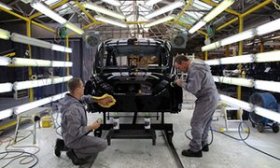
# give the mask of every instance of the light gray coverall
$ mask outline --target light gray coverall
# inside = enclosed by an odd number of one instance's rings
[[[107,141],[101,138],[87,135],[92,130],[87,129],[87,117],[85,108],[81,102],[90,103],[94,102],[90,96],[83,96],[80,101],[69,94],[65,94],[67,95],[60,101],[61,107],[62,116],[61,120],[62,136],[66,146],[71,149],[73,149],[78,158],[88,158],[90,157],[96,159],[98,152],[103,151],[107,146]]]
[[[188,71],[188,76],[184,85],[183,83],[183,88],[188,91],[192,93],[197,99],[195,102],[195,107],[191,121],[191,129],[192,139],[189,145],[191,150],[195,152],[201,150],[203,146],[208,144],[207,137],[208,139],[208,132],[210,128],[211,124],[212,116],[215,111],[219,99],[219,95],[213,78],[210,69],[209,65],[208,65],[201,60],[193,60]]]

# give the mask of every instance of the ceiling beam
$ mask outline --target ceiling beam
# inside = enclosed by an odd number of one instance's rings
[[[264,2],[258,4],[245,12],[241,14],[240,15],[239,17],[242,18],[243,18],[252,13],[262,8],[271,3],[272,3],[272,0],[267,0],[263,1]],[[238,21],[238,17],[236,17],[234,17],[234,18],[223,24],[217,28],[217,31],[219,31],[224,28]]]

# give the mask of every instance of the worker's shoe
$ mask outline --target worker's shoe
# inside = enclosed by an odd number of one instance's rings
[[[207,152],[209,151],[209,145],[207,145],[209,144],[205,145],[202,147],[202,151]]]
[[[82,159],[78,158],[72,149],[68,151],[67,151],[66,155],[71,159],[73,164],[76,165],[82,165],[88,162],[88,160],[84,159]]]
[[[192,151],[189,149],[188,150],[184,150],[182,151],[182,155],[188,157],[202,157],[202,151],[201,150],[196,152]]]
[[[56,140],[55,149],[55,155],[58,157],[60,157],[61,153],[61,151],[68,151],[69,150],[65,145],[64,141],[62,139],[58,139]]]
[[[55,150],[55,154],[58,158],[59,156],[60,158],[61,152],[63,149],[65,145],[63,140],[61,139],[56,139]]]

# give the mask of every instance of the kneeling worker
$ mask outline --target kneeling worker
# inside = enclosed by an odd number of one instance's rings
[[[62,135],[64,142],[65,146],[70,149],[67,152],[67,156],[72,160],[73,164],[78,165],[84,164],[91,160],[95,159],[97,157],[98,153],[106,149],[107,145],[107,141],[101,138],[87,135],[92,131],[99,128],[101,123],[98,120],[87,125],[87,115],[83,103],[91,103],[95,102],[99,104],[109,104],[114,101],[114,97],[107,97],[100,99],[94,99],[91,95],[84,96],[84,87],[83,83],[80,78],[72,78],[68,83],[69,94],[67,94],[61,102],[62,106],[61,108],[62,118],[61,125],[62,131]]]

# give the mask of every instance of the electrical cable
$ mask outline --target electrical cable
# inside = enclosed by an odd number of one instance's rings
[[[273,0],[272,3],[273,1],[274,7],[278,10],[280,10],[280,6],[278,2],[277,4],[277,0]]]
[[[6,167],[14,161],[22,157],[28,158],[26,157],[32,157],[34,161],[35,158],[35,163],[28,167],[31,168],[38,164],[39,160],[39,158],[34,154],[28,152],[22,151],[6,151],[4,152],[0,152],[0,155],[4,154],[8,154],[6,156],[10,153],[21,153],[17,156],[13,156],[16,158],[14,158],[6,164],[3,166],[2,164],[2,168],[5,168]],[[19,162],[22,164],[26,164],[28,163],[23,163]],[[22,154],[26,154],[28,155],[24,155],[23,156]],[[1,159],[3,159],[2,157]],[[20,154],[21,156],[22,155],[21,157]]]
[[[56,112],[55,121],[55,123],[54,123],[56,126],[56,134],[60,136],[62,136],[61,132],[59,132],[59,130],[61,127],[61,126],[58,121],[59,113],[58,109]]]
[[[273,155],[268,153],[253,146],[249,144],[245,141],[247,138],[244,140],[242,140],[243,142],[244,143],[249,147],[252,149],[256,150],[257,151],[273,158],[277,160],[280,160],[280,158],[275,156],[273,156]],[[240,123],[238,128],[238,132],[241,139],[243,139],[241,133],[240,128],[242,127],[240,125],[243,123]],[[249,137],[249,133],[248,136],[246,137]],[[248,128],[250,131],[249,127]],[[245,125],[247,125],[246,123]]]
[[[213,143],[214,139],[214,137],[213,132],[214,132],[212,128],[213,127],[210,127],[211,139],[209,143],[207,144],[210,145]],[[191,129],[187,129],[185,132],[185,135],[187,139],[192,140],[192,138],[191,137],[187,135],[190,130],[191,132]]]
[[[259,152],[268,156],[277,160],[280,160],[280,158],[268,153],[253,146],[247,143],[246,141],[249,137],[251,132],[250,133],[250,129],[249,127],[245,122],[241,122],[240,124],[239,122],[238,129],[238,133],[240,138],[237,138],[225,133],[215,130],[212,129],[212,127],[210,127],[211,135],[212,137],[210,142],[209,145],[211,145],[213,141],[214,137],[213,132],[219,133],[228,137],[235,140],[240,141],[241,141],[250,148]],[[241,133],[242,131],[241,132],[242,126],[244,123],[248,129],[248,133],[245,138],[243,138]],[[187,133],[192,130],[190,129],[189,129],[185,131],[185,135],[187,139],[191,140],[191,139],[187,134]]]
[[[10,159],[4,166],[3,164],[1,168],[4,168],[11,164],[13,162],[19,159],[19,164],[24,165],[31,164],[29,163],[35,162],[30,166],[29,166],[30,168],[33,167],[38,164],[39,160],[37,156],[34,154],[37,154],[40,150],[40,148],[36,146],[14,146],[13,143],[14,138],[10,137],[9,137],[4,140],[0,140],[0,145],[5,144],[3,143],[8,143],[6,147],[5,145],[5,150],[4,152],[0,152],[0,156],[2,155],[4,156],[0,157],[0,160],[6,160]],[[14,149],[17,148],[35,148],[38,150],[32,153],[30,152],[27,152],[23,149]],[[22,141],[28,138],[32,133],[30,131],[30,133],[17,141],[18,142]],[[10,155],[12,153],[17,153],[17,155],[15,155],[8,157],[9,153]],[[9,149],[9,147],[13,147],[13,149]],[[29,159],[31,160],[28,160]]]

